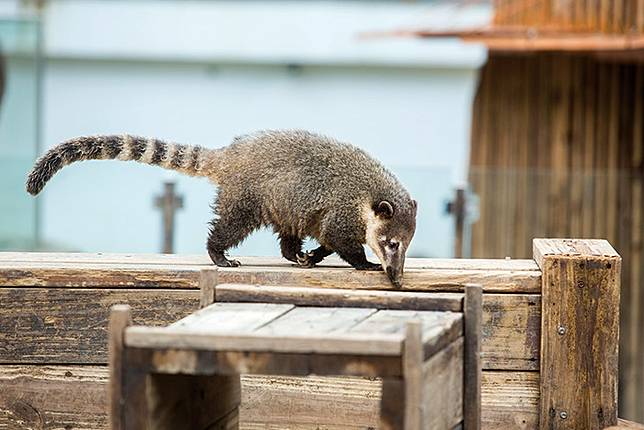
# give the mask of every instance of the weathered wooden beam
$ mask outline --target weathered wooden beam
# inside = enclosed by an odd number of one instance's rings
[[[288,421],[290,430],[303,430],[318,427],[335,430],[377,428],[381,394],[381,381],[374,378],[242,376],[242,403],[240,413],[240,426],[241,430],[282,429]],[[48,365],[0,365],[0,428],[14,429],[53,428],[70,428],[84,430],[100,430],[108,428],[107,416],[108,406],[107,392],[108,366]],[[483,371],[482,392],[482,428],[494,430],[538,429],[539,376],[536,372]],[[455,405],[450,399],[441,399],[448,405]],[[439,385],[446,384],[440,379],[433,381]]]
[[[125,262],[117,261],[111,262],[96,260],[76,262],[72,260],[56,261],[25,261],[3,260],[0,253],[0,287],[39,287],[58,288],[62,287],[77,288],[144,288],[197,289],[202,269],[213,269],[214,265],[205,265],[170,263],[164,265],[157,262],[145,262],[130,258]],[[531,270],[512,269],[515,265],[498,264],[501,268],[483,268],[498,266],[489,261],[480,265],[479,269],[475,263],[442,264],[453,268],[433,267],[432,263],[426,267],[419,263],[419,267],[408,266],[402,291],[429,291],[462,292],[463,284],[472,282],[481,284],[486,292],[517,293],[539,293],[541,272],[535,268]],[[218,283],[251,284],[326,288],[369,289],[391,290],[395,289],[383,273],[357,271],[348,267],[316,267],[311,269],[282,265],[275,266],[248,265],[235,268],[218,268]],[[526,265],[522,262],[519,267]]]
[[[448,311],[461,312],[462,308],[463,295],[459,293],[432,293],[392,291],[362,290],[361,291],[333,288],[293,287],[253,285],[241,284],[221,284],[216,286],[216,296],[218,302],[288,303],[301,306],[354,307],[384,309]]]
[[[590,240],[550,240],[534,239],[534,255],[543,272],[542,303],[540,410],[541,428],[558,429],[578,428],[601,429],[617,423],[617,398],[620,278],[621,258],[606,241]]]
[[[199,293],[195,291],[152,289],[131,290],[123,289],[58,288],[54,289],[34,288],[0,288],[0,302],[10,302],[14,305],[0,309],[0,346],[0,363],[15,363],[104,364],[107,360],[107,323],[109,306],[121,303],[131,304],[134,324],[164,325],[187,315],[199,308]],[[483,325],[482,353],[483,369],[534,370],[539,369],[539,354],[541,302],[539,294],[483,294]]]

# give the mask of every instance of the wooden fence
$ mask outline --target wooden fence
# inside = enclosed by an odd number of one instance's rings
[[[608,239],[622,256],[627,269],[622,272],[621,379],[621,404],[625,416],[644,422],[644,348],[641,342],[644,324],[644,255],[642,251],[644,214],[644,65],[603,62],[590,57],[559,54],[537,54],[529,56],[508,56],[494,52],[484,68],[474,106],[470,166],[470,181],[473,191],[480,196],[480,219],[472,228],[472,254],[475,258],[530,257],[529,237],[598,237]]]
[[[586,423],[588,428],[599,428],[616,422],[616,364],[620,258],[605,241],[538,241],[533,260],[478,260],[408,259],[404,290],[423,292],[460,292],[466,282],[483,285],[482,394],[482,422],[485,429],[536,429],[540,424],[554,429]],[[201,268],[213,268],[207,258],[162,255],[26,254],[0,253],[0,382],[0,428],[22,429],[43,428],[106,429],[107,319],[110,305],[125,302],[133,308],[134,324],[167,324],[199,308],[198,284]],[[380,396],[380,381],[363,379],[248,376],[242,378],[241,428],[246,429],[352,429],[377,428]],[[384,274],[376,272],[358,272],[331,259],[325,266],[311,269],[293,268],[281,259],[242,259],[244,266],[217,270],[218,283],[361,289],[392,289]],[[603,380],[593,377],[595,369],[602,369]]]
[[[598,0],[592,1],[582,0],[494,0],[495,11],[494,24],[501,26],[518,26],[537,27],[541,30],[554,29],[572,31],[582,31],[610,33],[644,32],[644,3],[640,0]]]

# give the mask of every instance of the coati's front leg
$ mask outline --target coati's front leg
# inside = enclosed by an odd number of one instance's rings
[[[325,258],[335,252],[323,246],[319,246],[319,247],[313,250],[303,253],[297,254],[297,262],[300,266],[307,267],[313,267],[320,262]]]
[[[289,234],[280,234],[280,245],[282,256],[288,260],[294,262],[303,267],[314,267],[317,263],[321,262],[324,258],[333,253],[333,251],[321,246],[311,251],[306,252],[302,252],[302,239]]]
[[[218,218],[212,220],[207,245],[207,250],[212,261],[219,267],[236,267],[241,265],[240,261],[227,259],[223,252],[237,245],[255,230],[261,226],[261,218],[258,211],[259,206],[251,199],[246,196],[231,195],[220,189],[218,196],[213,206],[214,211]]]
[[[320,241],[327,249],[331,249],[339,255],[344,260],[357,270],[369,270],[378,271],[383,270],[380,264],[373,263],[367,260],[362,243],[357,238],[357,232],[360,227],[359,219],[351,214],[345,213],[336,213],[327,215],[325,219],[321,230]]]

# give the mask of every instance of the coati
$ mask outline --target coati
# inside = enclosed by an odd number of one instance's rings
[[[207,247],[210,258],[217,266],[232,267],[241,265],[238,261],[226,258],[225,251],[237,245],[256,229],[270,225],[279,236],[281,252],[286,259],[304,267],[312,267],[334,252],[357,270],[385,270],[394,286],[401,286],[406,251],[415,232],[417,204],[394,176],[363,150],[324,136],[301,130],[280,131],[264,131],[237,137],[229,146],[219,149],[209,149],[128,135],[117,135],[80,137],[66,141],[49,150],[36,164],[28,176],[26,187],[30,194],[37,195],[53,175],[64,166],[80,160],[108,159],[131,160],[175,170],[193,176],[206,177],[220,187],[213,208],[216,217],[210,224]],[[302,242],[307,236],[316,239],[321,246],[308,252],[302,252]],[[367,261],[363,246],[366,242],[383,265]]]

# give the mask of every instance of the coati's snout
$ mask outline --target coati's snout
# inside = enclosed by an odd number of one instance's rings
[[[378,257],[385,272],[394,286],[398,287],[402,286],[405,258],[406,252],[415,232],[416,222],[417,202],[413,200],[407,204],[402,203],[398,204],[383,200],[373,204],[369,211],[366,222],[366,243]]]

